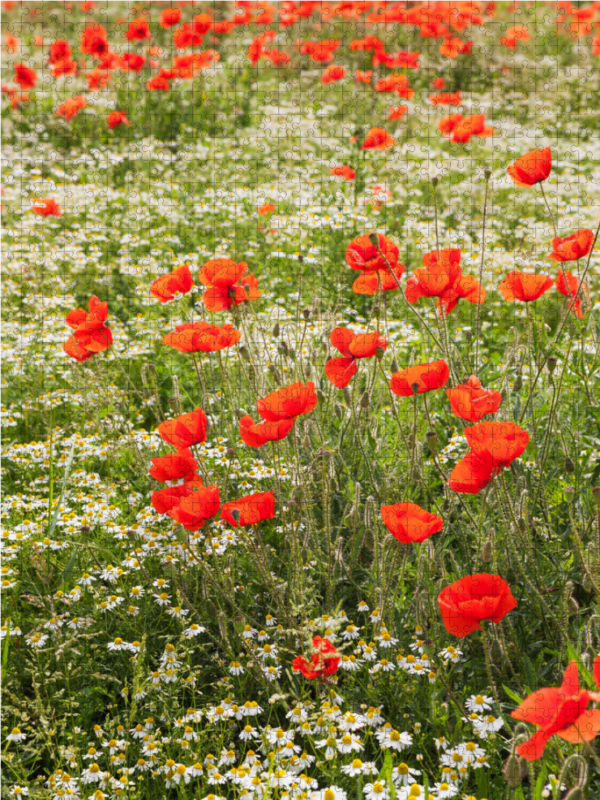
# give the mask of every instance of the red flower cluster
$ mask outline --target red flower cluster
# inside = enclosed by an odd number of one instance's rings
[[[314,383],[310,382],[303,384],[298,382],[270,394],[266,397],[257,401],[257,411],[263,422],[256,424],[250,415],[244,416],[240,419],[240,435],[245,444],[251,447],[258,448],[270,441],[277,441],[286,437],[293,428],[295,417],[312,412],[318,403]]]
[[[379,331],[358,335],[348,328],[337,327],[330,333],[330,342],[343,356],[331,358],[325,366],[325,373],[328,379],[338,388],[345,388],[357,370],[357,360],[375,356],[377,348],[387,349],[387,340],[380,335]]]
[[[392,376],[390,388],[397,396],[409,397],[416,393],[424,393],[442,388],[447,382],[449,378],[449,367],[443,359],[438,361],[416,365],[397,372]]]
[[[226,324],[222,326],[212,325],[203,321],[192,323],[186,323],[176,327],[174,332],[166,335],[162,340],[165,345],[170,346],[182,353],[203,352],[216,352],[234,346],[241,339],[241,333],[230,324]]]
[[[313,650],[310,661],[302,656],[297,656],[292,663],[292,670],[299,672],[307,679],[322,679],[334,674],[337,672],[340,660],[339,653],[333,644],[326,638],[319,636],[315,636],[312,642],[313,646]]]
[[[106,302],[101,303],[96,296],[92,296],[89,301],[89,313],[80,308],[69,313],[65,320],[68,326],[73,329],[73,333],[63,346],[64,351],[70,356],[81,362],[86,360],[94,354],[105,350],[112,345],[113,341],[111,331],[104,323],[108,314]]]
[[[476,494],[487,486],[494,476],[507,467],[524,452],[529,441],[529,434],[514,423],[506,422],[484,422],[464,429],[465,436],[471,449],[466,456],[457,463],[450,476],[448,484],[454,492]]]
[[[485,300],[485,290],[475,278],[463,275],[460,264],[461,256],[461,249],[452,248],[428,253],[423,256],[424,268],[416,269],[406,283],[406,298],[410,304],[414,304],[422,297],[438,297],[438,309],[448,314],[456,305],[459,299],[466,299],[469,303],[482,304]]]
[[[248,302],[258,298],[263,294],[258,288],[258,281],[253,274],[246,274],[248,267],[245,262],[237,263],[231,259],[224,258],[210,260],[204,264],[199,273],[199,280],[207,288],[203,296],[203,301],[208,310],[213,312],[227,310],[244,302]]]

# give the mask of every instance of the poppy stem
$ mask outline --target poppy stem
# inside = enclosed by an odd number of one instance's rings
[[[486,219],[487,215],[488,193],[491,174],[491,170],[485,169],[485,190],[482,225],[481,256],[479,275],[479,290],[480,294],[483,283],[483,275],[485,251]],[[479,367],[479,342],[481,319],[481,302],[477,303],[476,316],[475,339],[475,356],[474,361],[476,375]]]
[[[558,233],[557,228],[555,216],[551,209],[546,195],[543,186],[543,182],[540,182],[539,184],[544,201],[549,214],[552,225],[554,231],[555,237],[558,237]]]
[[[444,348],[427,323],[416,308],[408,302],[403,289],[398,278],[392,268],[388,260],[377,243],[376,246],[378,252],[386,264],[397,285],[401,296],[410,310],[416,315],[420,323],[427,331],[429,335],[436,345],[442,354],[444,354]]]
[[[435,231],[436,245],[437,259],[439,264],[440,258],[439,231],[438,222],[438,207],[437,188],[438,178],[434,176],[431,181],[433,188],[434,211]]]
[[[482,631],[483,645],[487,675],[500,716],[504,720],[497,688],[492,672],[491,648],[486,629],[485,628],[485,622],[482,620],[481,629]]]

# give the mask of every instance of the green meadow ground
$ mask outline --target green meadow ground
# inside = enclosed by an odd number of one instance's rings
[[[374,28],[362,18],[319,22],[318,14],[278,33],[274,46],[293,55],[290,66],[249,65],[247,47],[264,26],[240,26],[214,43],[221,60],[163,93],[145,89],[150,73],[115,72],[104,90],[88,90],[84,74],[53,79],[46,58],[50,42],[66,38],[76,53],[85,20],[101,20],[114,50],[124,51],[126,22],[149,11],[153,40],[129,46],[168,67],[177,50],[157,21],[162,4],[98,3],[90,13],[60,3],[24,3],[3,9],[4,29],[20,40],[16,53],[2,46],[3,84],[13,84],[13,64],[27,62],[40,76],[27,101],[13,110],[8,93],[2,103],[3,147],[3,552],[2,655],[4,796],[95,798],[361,798],[558,798],[580,785],[591,799],[600,794],[600,760],[595,743],[573,745],[553,736],[539,762],[518,760],[513,752],[535,729],[509,716],[524,698],[541,687],[558,686],[568,662],[577,660],[582,687],[593,690],[592,663],[600,648],[600,496],[600,349],[598,252],[567,266],[590,286],[583,320],[568,314],[568,301],[553,288],[533,304],[507,303],[497,287],[510,270],[557,275],[550,259],[554,221],[561,236],[600,223],[599,70],[588,37],[575,38],[556,26],[554,4],[497,4],[495,17],[460,34],[474,42],[471,54],[451,60],[439,55],[439,43],[402,24]],[[345,249],[358,234],[380,232],[398,244],[406,279],[436,247],[435,192],[439,246],[461,248],[463,274],[481,277],[486,290],[477,339],[477,306],[462,301],[448,317],[447,344],[442,353],[396,290],[377,298],[354,294]],[[452,414],[444,389],[412,398],[393,397],[388,387],[393,371],[446,357],[461,381],[473,373],[504,398],[495,420],[520,424],[531,436],[526,452],[478,495],[456,494],[446,478],[467,449],[463,420]],[[195,450],[205,484],[218,484],[221,502],[274,489],[276,518],[235,529],[216,517],[195,533],[154,512],[149,495],[161,486],[147,475],[151,458],[173,451],[155,432],[161,420],[202,407],[209,418],[208,438]],[[503,576],[519,604],[502,622],[458,640],[443,626],[436,598],[446,585],[482,571]],[[240,412],[256,417],[256,400],[296,381],[314,381],[319,402],[283,441],[252,450],[240,439]],[[370,54],[349,50],[352,39],[378,35],[389,50],[420,51],[420,70],[405,70],[415,96],[405,100],[353,81],[355,69],[370,69]],[[263,296],[230,312],[207,312],[197,271],[210,258],[244,260],[258,280]],[[382,333],[389,343],[382,359],[366,359],[347,390],[337,390],[324,375],[335,326]],[[65,355],[66,315],[94,295],[107,302],[113,346],[81,364]],[[176,326],[190,319],[232,324],[243,333],[239,344],[221,353],[181,354],[161,342]],[[421,544],[399,545],[382,524],[381,504],[413,502],[443,517],[444,530]],[[334,677],[309,682],[290,667],[316,634],[329,638],[345,659]],[[518,156],[551,146],[553,165],[544,189],[517,187],[505,171]],[[341,83],[321,84],[322,65],[299,55],[295,41],[329,38],[343,42],[334,59],[350,73]],[[495,135],[454,144],[438,133],[438,120],[455,112],[484,114]],[[148,291],[151,282],[187,262],[196,283],[190,294],[163,305]],[[431,106],[432,80],[440,76],[464,98],[460,108]],[[395,137],[395,147],[383,152],[359,149],[368,130],[377,124]],[[514,23],[527,24],[532,38],[510,51],[498,39]],[[55,114],[57,105],[78,94],[89,103],[70,123]],[[216,18],[234,15],[229,4],[182,6],[185,21],[207,8]],[[33,198],[56,198],[63,216],[40,216],[31,212]],[[441,339],[445,335],[432,300],[416,307]],[[131,125],[108,130],[105,117],[113,110],[125,110]],[[354,182],[329,174],[339,164],[357,170]],[[388,108],[399,103],[409,108],[402,120],[388,121]],[[372,81],[391,71],[379,66]]]

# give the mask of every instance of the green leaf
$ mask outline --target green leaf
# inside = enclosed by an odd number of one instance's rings
[[[521,698],[512,690],[505,685],[503,685],[503,688],[508,697],[518,704],[519,705],[523,702],[523,698]]]
[[[544,764],[540,773],[536,781],[535,792],[534,796],[535,800],[542,800],[542,794],[544,787],[547,775],[547,768],[545,764]]]
[[[5,639],[2,649],[2,655],[1,659],[2,669],[2,685],[4,685],[4,677],[6,674],[6,669],[8,658],[9,649],[10,643],[10,635],[11,623],[9,619],[6,624],[7,628]]]

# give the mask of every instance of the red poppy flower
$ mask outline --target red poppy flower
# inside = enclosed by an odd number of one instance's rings
[[[148,470],[151,477],[160,482],[182,481],[189,481],[194,478],[198,465],[196,460],[189,449],[182,449],[180,451],[151,459],[153,466]]]
[[[439,360],[434,362],[426,363],[407,368],[396,373],[392,377],[391,384],[391,388],[395,395],[407,397],[414,395],[413,386],[418,385],[418,393],[423,393],[442,388],[447,382],[449,378],[449,368],[447,364],[444,360]]]
[[[150,91],[169,91],[171,87],[167,79],[159,75],[154,75],[146,84],[146,88]]]
[[[547,147],[541,150],[534,150],[518,158],[512,165],[507,168],[507,172],[518,186],[532,186],[547,179],[550,173],[552,164],[551,148]]]
[[[444,588],[437,599],[444,624],[448,632],[458,637],[463,637],[481,628],[480,621],[487,620],[497,623],[518,605],[507,583],[499,576],[484,573],[465,577]]]
[[[458,126],[463,120],[463,115],[459,113],[455,114],[451,114],[448,116],[443,118],[439,121],[437,126],[440,133],[447,135],[451,134]]]
[[[375,67],[382,63],[390,69],[402,68],[419,69],[419,65],[418,60],[421,53],[414,52],[400,51],[396,53],[387,53],[382,50],[377,50],[374,54],[372,60],[372,66]]]
[[[557,237],[553,239],[553,253],[547,256],[555,261],[564,262],[576,260],[586,256],[590,253],[594,239],[594,233],[588,229],[580,229],[576,233],[564,238]]]
[[[24,90],[33,88],[37,82],[38,77],[35,70],[23,64],[17,64],[14,68],[14,82],[20,85]]]
[[[241,338],[241,333],[230,324],[226,324],[220,327],[216,325],[211,325],[203,321],[188,323],[176,327],[175,331],[165,336],[162,340],[164,344],[172,347],[182,353],[197,352],[216,352],[234,346]]]
[[[110,73],[106,70],[95,69],[86,73],[86,80],[88,85],[88,89],[92,91],[105,88],[107,86],[110,79]]]
[[[393,120],[402,119],[408,111],[408,107],[401,105],[399,106],[392,107],[389,109],[388,118],[389,120]]]
[[[453,388],[447,389],[446,393],[450,401],[452,413],[470,422],[478,422],[484,415],[495,413],[499,408],[502,398],[501,394],[496,391],[489,391],[482,388],[481,381],[476,376],[472,375],[465,384],[461,384]]]
[[[160,24],[163,29],[168,29],[179,23],[182,13],[179,8],[168,8],[161,11],[159,18]]]
[[[346,263],[354,270],[365,272],[376,272],[381,269],[389,272],[389,266],[395,269],[398,263],[399,250],[392,240],[382,234],[376,234],[378,241],[378,247],[372,244],[370,240],[370,234],[364,234],[351,241],[346,250]]]
[[[385,505],[381,507],[381,516],[386,527],[399,542],[406,544],[422,542],[430,536],[441,531],[443,527],[443,519],[435,514],[426,511],[416,504],[412,503],[399,503],[392,505]]]
[[[350,42],[350,50],[354,52],[357,51],[376,51],[385,49],[384,43],[378,38],[374,36],[368,36],[363,39],[355,39]]]
[[[325,372],[330,382],[339,388],[345,388],[357,370],[357,359],[373,357],[378,347],[387,349],[387,340],[380,335],[379,331],[358,335],[348,328],[337,327],[330,333],[330,343],[344,356],[330,359],[325,366]]]
[[[350,181],[355,179],[356,173],[354,169],[347,165],[340,165],[330,169],[330,174],[337,176],[342,177],[346,180]]]
[[[113,129],[119,125],[123,124],[130,127],[130,123],[124,111],[116,111],[108,114],[107,120],[107,124],[110,129]]]
[[[371,70],[364,71],[360,70],[356,70],[355,75],[355,82],[360,83],[370,84],[372,80],[373,71]]]
[[[89,54],[94,56],[100,58],[108,52],[109,48],[106,31],[104,27],[98,24],[93,24],[87,26],[82,33],[81,42],[81,52],[85,54]]]
[[[460,90],[453,93],[445,92],[429,96],[430,103],[435,106],[445,105],[458,106],[462,104],[462,97]]]
[[[318,636],[313,637],[313,651],[310,662],[304,656],[299,656],[295,658],[292,664],[292,669],[297,672],[301,672],[305,678],[311,680],[316,678],[320,679],[335,674],[339,667],[340,657],[336,648],[328,639]]]
[[[522,455],[529,442],[529,433],[513,423],[488,421],[464,429],[465,436],[473,452],[480,456],[488,458],[495,466],[508,467],[514,460]]]
[[[49,64],[56,64],[62,62],[71,60],[72,52],[70,44],[64,40],[57,40],[50,45],[49,60]]]
[[[255,300],[263,294],[258,288],[258,281],[254,275],[246,273],[248,268],[245,262],[237,263],[233,260],[227,258],[211,259],[204,264],[199,273],[200,282],[208,287],[204,293],[203,300],[207,308],[213,312],[230,309],[240,303]]]
[[[153,492],[151,496],[151,502],[154,509],[160,514],[166,514],[180,504],[181,500],[189,495],[203,485],[201,479],[198,475],[194,475],[192,479],[183,483],[182,485],[172,486]]]
[[[443,77],[439,77],[431,81],[431,85],[435,88],[440,90],[444,88],[445,84],[445,81]]]
[[[286,437],[294,426],[294,419],[284,419],[275,422],[265,421],[257,424],[249,415],[240,418],[240,435],[244,443],[249,446],[254,448],[258,448],[270,441],[278,441]]]
[[[562,295],[573,298],[578,294],[579,282],[576,276],[569,272],[565,272],[561,270],[558,274],[555,283],[557,289]],[[582,295],[586,296],[590,302],[588,283],[584,282],[582,289],[574,303],[574,313],[580,319],[584,319],[584,314],[582,308]],[[570,302],[569,308],[573,307],[573,301]]]
[[[87,101],[84,97],[80,95],[68,99],[56,109],[56,116],[63,116],[68,122],[81,111],[81,110],[88,105]]]
[[[125,71],[137,72],[141,71],[147,60],[142,55],[135,53],[126,53],[121,56],[122,68]]]
[[[464,299],[471,303],[480,304],[484,303],[486,295],[485,289],[479,283],[476,279],[471,276],[467,276],[461,275],[456,282],[442,293],[439,297],[437,302],[437,306],[440,311],[443,310],[447,316],[457,304],[459,299]]]
[[[540,759],[543,755],[546,744],[555,735],[572,744],[579,744],[593,740],[600,731],[600,709],[587,709],[590,699],[600,703],[600,692],[592,692],[580,689],[577,662],[573,660],[565,670],[561,687],[542,688],[536,691],[523,701],[518,708],[511,713],[512,718],[534,724],[540,728],[529,740],[515,748],[518,755],[527,760],[532,761]],[[593,669],[596,684],[600,690],[600,656],[595,658]]]
[[[195,31],[193,27],[190,23],[185,23],[182,27],[176,30],[173,35],[173,42],[178,49],[186,49],[190,47],[196,47],[201,45],[203,41],[203,36]]]
[[[393,92],[406,99],[411,99],[415,93],[413,89],[409,85],[408,76],[401,74],[393,74],[379,79],[375,87],[375,91],[380,92]]]
[[[53,77],[58,77],[64,75],[77,75],[77,63],[70,60],[65,61],[57,62],[51,65],[50,67]]]
[[[273,490],[265,492],[258,492],[224,504],[221,509],[221,518],[234,527],[242,526],[253,525],[266,520],[273,519],[275,515],[275,502]],[[239,519],[237,522],[232,513],[235,508],[239,511]]]
[[[545,275],[535,274],[518,271],[513,271],[507,275],[507,278],[500,284],[499,288],[502,294],[507,301],[515,301],[532,302],[538,299],[553,285],[552,277]]]
[[[159,425],[158,432],[162,439],[171,444],[179,450],[186,449],[196,444],[206,441],[207,423],[207,418],[205,413],[202,408],[198,408],[193,411],[165,421]]]
[[[63,348],[67,353],[78,360],[84,361],[90,355],[84,355],[83,350],[90,354],[106,350],[113,342],[111,331],[104,323],[107,317],[107,302],[101,303],[96,296],[91,296],[89,303],[89,314],[83,309],[77,309],[69,313],[64,321],[75,331]]]
[[[405,268],[404,264],[398,263],[393,270],[396,279],[389,270],[379,270],[375,272],[363,272],[354,282],[352,287],[354,292],[358,294],[374,295],[379,291],[389,291],[399,289],[399,282],[404,272]]]
[[[193,18],[192,25],[195,32],[203,36],[210,30],[213,24],[213,20],[207,13],[202,13],[197,15]]]
[[[395,145],[395,139],[382,128],[374,127],[367,134],[361,148],[363,150],[369,149],[374,150],[387,150],[391,148]]]
[[[217,514],[220,506],[219,490],[217,485],[201,487],[184,497],[179,504],[166,513],[170,517],[189,531],[198,531],[206,522]]]
[[[468,141],[474,135],[483,138],[493,135],[494,129],[485,126],[485,114],[477,114],[465,117],[455,126],[450,136],[451,140],[456,143],[463,143]]]
[[[148,21],[144,18],[139,18],[129,23],[129,26],[125,36],[129,41],[139,41],[151,38],[151,34]]]
[[[500,43],[511,49],[516,49],[517,43],[520,41],[529,41],[531,37],[528,31],[527,25],[523,24],[518,24],[513,27],[508,28],[504,37],[499,38]]]
[[[186,294],[190,291],[194,284],[190,270],[188,265],[184,264],[177,268],[172,272],[156,279],[150,286],[150,290],[153,295],[158,298],[161,303],[165,303],[173,299],[178,294]]]
[[[501,471],[501,467],[495,465],[491,460],[470,450],[454,467],[449,477],[448,484],[449,488],[458,493],[463,493],[476,494],[486,487],[495,476]]]
[[[32,202],[32,211],[37,214],[43,216],[55,216],[59,217],[62,216],[62,212],[57,201],[52,198],[35,198]]]
[[[438,252],[434,251],[423,255],[424,268],[415,269],[412,276],[408,280],[406,286],[406,297],[409,303],[415,303],[422,297],[436,297],[440,298],[446,293],[455,288],[462,274],[462,269],[460,265],[461,250],[457,248],[439,250],[439,259]]]
[[[258,208],[258,212],[261,216],[265,216],[273,212],[276,208],[276,206],[270,203],[267,203]]]
[[[330,65],[323,73],[321,77],[321,82],[324,84],[328,84],[342,80],[346,76],[347,72],[346,68],[342,66]]]
[[[317,404],[317,397],[314,383],[310,381],[305,384],[298,382],[278,390],[257,401],[257,410],[262,419],[269,422],[275,422],[286,419],[291,419],[312,412]]]

